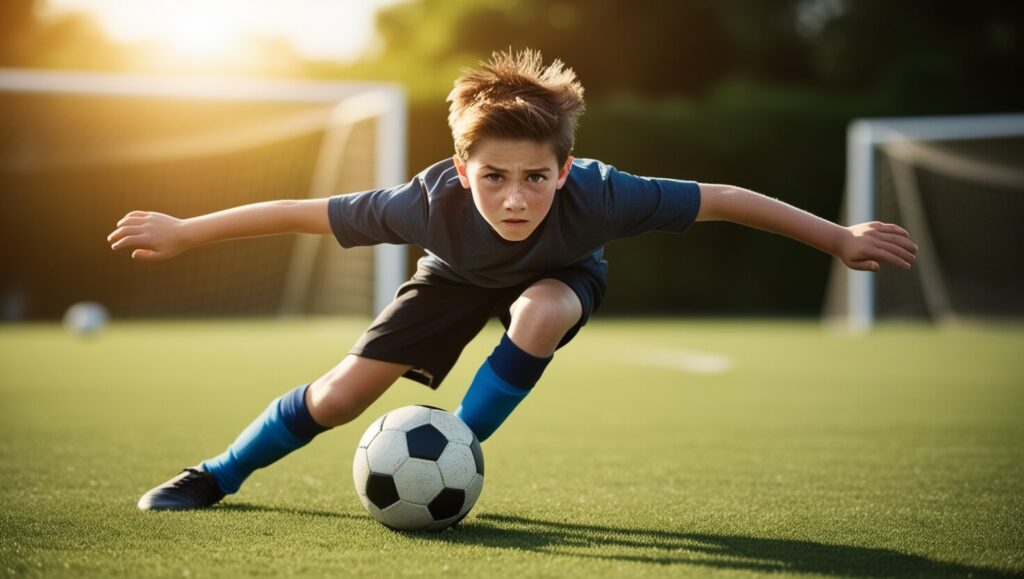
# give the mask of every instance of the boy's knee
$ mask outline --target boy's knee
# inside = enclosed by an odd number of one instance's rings
[[[558,280],[544,279],[531,286],[511,305],[510,312],[512,320],[509,331],[510,335],[518,346],[530,353],[539,356],[550,355],[566,333],[579,322],[582,315],[582,306],[578,297],[568,286]]]

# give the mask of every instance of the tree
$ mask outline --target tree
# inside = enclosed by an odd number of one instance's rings
[[[729,74],[734,65],[734,50],[720,14],[712,0],[636,0],[632,2],[565,0],[554,2],[542,0],[483,1],[451,0],[422,0],[396,5],[381,12],[377,25],[386,46],[382,59],[415,59],[428,68],[453,59],[482,58],[499,49],[532,47],[570,63],[592,93],[638,92],[651,93],[701,93]]]

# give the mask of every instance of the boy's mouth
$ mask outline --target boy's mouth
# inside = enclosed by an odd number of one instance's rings
[[[528,222],[528,220],[522,219],[506,219],[501,222],[508,224],[515,225],[523,224]]]

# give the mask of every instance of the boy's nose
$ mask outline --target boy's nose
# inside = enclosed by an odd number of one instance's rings
[[[509,193],[506,195],[504,204],[507,209],[521,209],[525,207],[525,200],[518,185],[513,185],[510,189]]]

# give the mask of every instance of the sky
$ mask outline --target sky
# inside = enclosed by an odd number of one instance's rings
[[[245,36],[284,37],[300,55],[310,59],[348,62],[356,59],[362,51],[372,48],[374,37],[374,15],[380,7],[398,3],[403,0],[100,0],[47,0],[43,9],[43,15],[56,15],[72,12],[87,13],[112,40],[119,42],[151,41],[188,56],[228,54]]]

